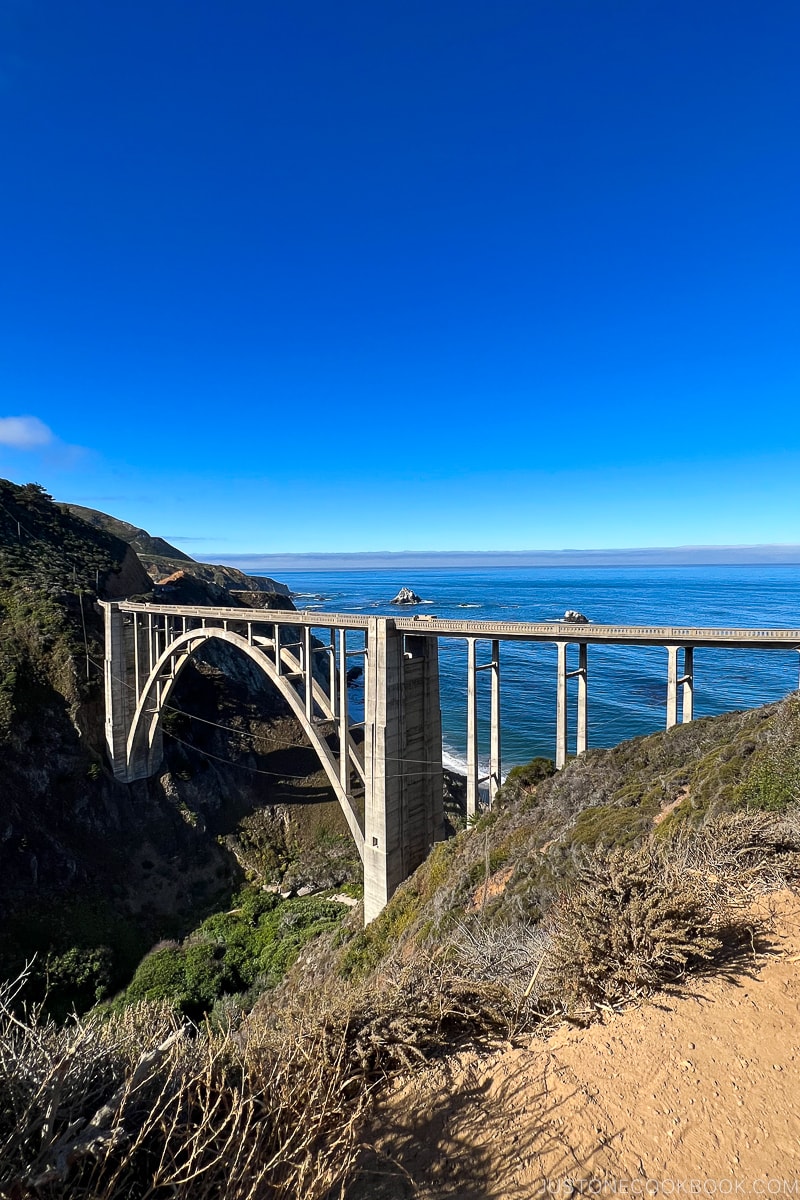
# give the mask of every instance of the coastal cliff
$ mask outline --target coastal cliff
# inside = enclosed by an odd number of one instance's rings
[[[190,574],[193,579],[217,589],[243,597],[265,594],[290,599],[290,591],[286,585],[265,576],[253,576],[228,566],[199,562],[161,538],[120,519],[96,510],[68,503],[65,508],[94,528],[110,534],[131,546],[153,583],[158,584],[177,574]]]
[[[0,780],[0,976],[12,973],[35,953],[40,964],[50,963],[51,993],[61,992],[81,1007],[127,980],[144,952],[159,938],[180,935],[227,899],[248,878],[299,884],[309,881],[298,858],[307,844],[319,879],[335,883],[358,873],[357,859],[324,777],[286,706],[245,658],[213,643],[183,673],[166,719],[164,768],[152,779],[128,786],[114,780],[105,755],[103,683],[103,621],[97,601],[126,595],[160,600],[292,608],[285,585],[222,571],[214,577],[248,589],[229,591],[185,555],[178,579],[158,585],[139,560],[128,525],[109,519],[87,523],[69,506],[58,505],[40,487],[0,481]],[[288,811],[285,802],[300,799],[305,806]],[[158,550],[173,550],[154,538]]]

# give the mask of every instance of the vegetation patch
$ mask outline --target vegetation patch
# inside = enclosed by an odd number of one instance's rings
[[[639,991],[672,982],[692,967],[720,956],[723,946],[714,913],[702,895],[688,884],[681,884],[664,872],[663,865],[651,852],[615,848],[589,856],[578,869],[573,887],[559,901],[550,918],[553,931],[548,966],[568,1001],[620,1001]]]
[[[587,807],[577,817],[571,830],[565,835],[565,839],[573,846],[587,848],[607,846],[630,846],[640,839],[645,830],[649,828],[651,821],[649,814],[638,807],[633,808],[605,805]]]
[[[243,1007],[250,1007],[258,994],[279,984],[305,945],[320,934],[337,927],[348,910],[340,903],[320,897],[306,897],[282,901],[276,894],[249,888],[235,897],[232,910],[209,917],[187,939],[158,946],[142,960],[129,985],[113,1005],[116,1011],[139,1001],[164,1001],[191,1019],[199,1020],[226,997],[237,996]]]
[[[83,898],[32,907],[7,919],[0,934],[0,979],[15,974],[26,960],[31,964],[26,979],[26,998],[33,1002],[45,1001],[48,1014],[62,1020],[75,1011],[82,1012],[108,997],[130,977],[148,946],[148,936],[143,927],[124,915],[106,898],[93,894]]]
[[[407,883],[399,889],[376,919],[350,941],[339,962],[339,972],[344,979],[358,980],[363,978],[396,946],[401,935],[412,926],[419,916],[421,905],[419,893]]]
[[[368,1094],[349,1051],[346,1025],[325,1024],[316,1014],[295,1006],[268,1021],[255,1021],[239,1030],[186,1027],[168,1005],[141,1004],[106,1019],[94,1015],[60,1027],[37,1011],[18,1013],[14,985],[0,988],[0,1195],[68,1200],[108,1200],[168,1196],[183,1200],[256,1200],[267,1195],[277,1200],[322,1200],[336,1191],[352,1169]]]
[[[556,770],[554,760],[540,756],[532,759],[529,763],[512,768],[504,781],[497,798],[498,802],[506,805],[517,801],[530,792],[540,783],[554,775]]]

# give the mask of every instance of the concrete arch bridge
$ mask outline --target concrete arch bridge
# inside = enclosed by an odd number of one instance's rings
[[[582,624],[465,621],[413,616],[373,617],[327,613],[114,602],[105,602],[105,677],[106,741],[115,776],[126,783],[146,778],[158,771],[162,758],[161,717],[183,668],[211,638],[235,646],[261,669],[295,713],[319,759],[339,802],[363,863],[365,923],[376,917],[399,884],[425,859],[433,843],[444,837],[441,715],[439,697],[438,638],[463,638],[466,642],[467,812],[476,813],[481,782],[494,794],[501,781],[500,699],[500,643],[506,640],[554,643],[557,681],[555,766],[562,768],[567,758],[567,687],[570,677],[578,679],[576,752],[587,750],[588,646],[597,644],[654,645],[667,649],[667,728],[681,720],[693,719],[694,649],[699,646],[800,649],[800,630],[622,626]],[[477,677],[480,671],[491,671],[489,776],[480,778],[478,764]],[[357,740],[348,702],[347,669],[355,654],[363,658],[365,686],[363,737]],[[567,646],[578,644],[578,670],[567,671]],[[478,643],[490,643],[489,661],[478,663]],[[323,630],[328,640],[320,643],[315,635]],[[327,672],[318,668],[327,659]]]

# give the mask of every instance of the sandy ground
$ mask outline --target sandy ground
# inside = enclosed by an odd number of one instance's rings
[[[577,1195],[767,1195],[800,1196],[800,898],[788,891],[763,898],[756,915],[768,917],[767,934],[759,938],[752,961],[727,975],[689,980],[681,993],[664,994],[583,1030],[566,1024],[546,1039],[488,1054],[461,1054],[397,1082],[379,1106],[373,1129],[375,1148],[348,1200],[404,1200],[408,1198],[458,1197],[467,1200]]]

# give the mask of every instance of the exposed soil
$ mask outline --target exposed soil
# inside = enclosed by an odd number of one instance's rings
[[[710,1194],[800,1195],[800,897],[785,890],[763,898],[753,913],[756,933],[752,960],[727,974],[687,980],[681,992],[665,993],[584,1029],[566,1025],[522,1048],[507,1047],[488,1054],[462,1053],[397,1082],[379,1104],[373,1127],[375,1149],[347,1200],[458,1197],[462,1200],[516,1200],[543,1195],[568,1196],[575,1194],[672,1195]]]

